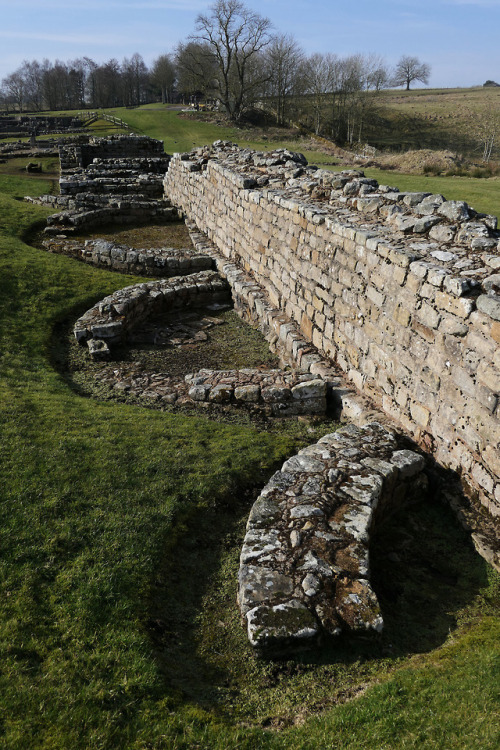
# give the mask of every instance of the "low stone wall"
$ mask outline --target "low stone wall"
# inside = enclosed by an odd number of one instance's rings
[[[125,200],[117,200],[109,202],[107,206],[90,208],[86,207],[82,210],[68,210],[47,217],[47,226],[44,232],[48,235],[69,234],[111,224],[124,225],[147,222],[159,222],[177,221],[181,218],[181,214],[167,202],[163,201],[141,200],[136,200],[128,195]]]
[[[62,172],[80,167],[86,167],[96,159],[118,159],[125,155],[128,158],[135,158],[164,157],[163,142],[145,136],[115,135],[104,138],[91,137],[86,139],[81,138],[71,144],[62,144],[59,148],[59,153]]]
[[[69,178],[60,178],[60,185],[61,195],[75,195],[82,193],[89,195],[117,195],[121,196],[136,195],[155,199],[162,198],[163,194],[162,179],[155,175],[138,175],[132,180],[128,180],[124,177],[99,176],[89,181],[86,175],[74,175]]]
[[[50,252],[72,256],[87,263],[128,274],[167,277],[196,273],[214,268],[214,260],[208,255],[199,253],[193,248],[176,249],[172,248],[154,248],[138,249],[125,246],[101,239],[84,241],[63,239],[57,237],[42,241],[43,247]]]
[[[327,405],[327,382],[312,375],[274,370],[243,369],[238,371],[223,371],[203,370],[193,374],[187,375],[185,379],[189,386],[188,397],[198,403],[207,402],[265,407],[271,415],[285,417],[310,414],[325,414]]]
[[[244,369],[219,371],[213,370],[202,370],[179,378],[163,372],[146,372],[133,366],[118,367],[110,365],[99,371],[97,376],[100,384],[116,394],[122,394],[141,400],[143,404],[156,407],[189,405],[198,407],[227,406],[240,408],[269,417],[288,417],[302,415],[324,415],[327,407],[327,383],[311,375],[279,370]]]
[[[90,139],[86,142],[78,142],[60,146],[61,177],[59,181],[61,195],[25,199],[30,201],[56,207],[60,212],[49,217],[45,231],[49,235],[66,234],[110,224],[126,224],[150,221],[170,221],[179,219],[181,214],[163,197],[162,173],[168,168],[170,157],[164,153],[162,142],[142,136],[115,136],[105,139]]]
[[[230,292],[228,284],[215,273],[209,270],[186,277],[177,277],[130,286],[119,290],[108,296],[81,316],[75,324],[74,333],[77,340],[81,343],[86,343],[92,357],[99,359],[109,357],[109,347],[125,340],[130,332],[145,320],[153,315],[191,306],[197,306],[220,301],[230,301]]]
[[[286,319],[299,325],[303,341],[316,347],[320,356],[334,360],[360,392],[364,393],[414,437],[442,465],[459,473],[470,496],[479,500],[494,516],[500,514],[500,431],[499,408],[500,380],[500,316],[498,235],[495,218],[479,214],[464,203],[422,193],[401,193],[351,171],[339,175],[305,166],[303,158],[286,151],[260,154],[218,142],[214,147],[174,156],[165,180],[166,194],[213,242],[222,255],[253,277],[255,285],[283,319],[280,328],[285,336]]]
[[[369,545],[370,533],[376,520],[402,503],[417,499],[427,488],[423,458],[410,450],[398,450],[395,435],[377,423],[370,423],[361,428],[351,425],[324,437],[288,460],[263,489],[250,514],[240,560],[238,600],[252,646],[266,655],[277,655],[286,650],[314,644],[324,635],[336,636],[345,631],[355,633],[382,630],[383,622],[377,598],[370,584]]]

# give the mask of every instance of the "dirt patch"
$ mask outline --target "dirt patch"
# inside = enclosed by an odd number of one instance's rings
[[[138,249],[145,249],[167,247],[178,249],[191,248],[192,243],[184,221],[153,225],[129,227],[119,230],[114,227],[105,227],[95,231],[78,235],[74,235],[75,239],[104,239],[122,245]]]
[[[183,221],[148,225],[139,225],[118,229],[113,225],[101,227],[92,232],[70,235],[73,240],[90,240],[103,239],[121,245],[136,249],[146,249],[167,247],[176,249],[193,248],[189,233]],[[43,241],[48,238],[44,233],[45,222],[41,228],[29,236],[29,244],[35,247],[43,248]]]
[[[438,173],[443,172],[448,172],[454,170],[461,163],[456,155],[449,151],[436,151],[428,149],[423,149],[419,150],[413,150],[400,154],[383,155],[377,156],[365,165],[376,167],[383,169],[389,169],[409,174],[424,174],[428,172]]]

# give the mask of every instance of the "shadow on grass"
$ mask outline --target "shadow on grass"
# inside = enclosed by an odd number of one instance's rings
[[[350,699],[379,677],[394,668],[413,654],[431,651],[442,645],[456,625],[457,614],[469,605],[486,582],[487,565],[475,552],[467,536],[448,507],[429,497],[417,505],[399,510],[381,524],[374,535],[371,549],[372,581],[381,603],[385,625],[383,634],[356,638],[345,636],[325,642],[322,648],[272,662],[257,660],[246,640],[236,603],[236,584],[239,555],[247,512],[257,491],[244,499],[212,508],[193,518],[174,544],[170,543],[152,590],[148,628],[166,690],[180,700],[265,725],[286,725],[293,722],[294,711],[307,704],[311,711],[319,711]],[[283,721],[283,711],[289,717]]]

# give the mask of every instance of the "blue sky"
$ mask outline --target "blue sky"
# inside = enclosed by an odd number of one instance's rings
[[[381,54],[391,66],[404,54],[415,55],[432,66],[430,85],[437,87],[471,86],[481,84],[488,78],[500,81],[500,0],[308,0],[250,0],[246,4],[259,13],[270,18],[276,30],[292,34],[307,52],[333,52],[342,56],[358,52]],[[113,57],[119,60],[136,52],[141,54],[148,65],[160,54],[172,51],[177,43],[193,31],[197,14],[208,9],[212,2],[201,0],[0,0],[0,79],[17,68],[24,59],[69,60],[87,55],[99,63]]]

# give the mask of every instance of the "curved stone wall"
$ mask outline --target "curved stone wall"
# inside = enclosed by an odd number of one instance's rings
[[[87,343],[91,356],[97,359],[106,358],[109,354],[109,346],[125,340],[128,334],[150,316],[190,306],[197,306],[220,301],[229,302],[230,292],[227,282],[220,278],[218,274],[210,271],[204,271],[184,277],[177,277],[144,283],[123,288],[106,297],[80,317],[74,327],[74,333],[78,343]]]
[[[240,560],[238,600],[251,644],[259,651],[272,654],[317,642],[325,634],[335,636],[346,630],[353,633],[382,630],[383,620],[377,598],[370,584],[369,537],[376,518],[404,502],[419,498],[427,486],[424,458],[410,450],[398,450],[395,434],[374,422],[359,428],[351,424],[335,433],[326,435],[288,460],[263,489],[250,514]]]
[[[189,274],[212,269],[214,265],[213,259],[208,255],[199,253],[193,248],[135,248],[122,245],[102,239],[90,240],[71,240],[55,237],[42,242],[43,247],[50,252],[69,255],[92,265],[109,269],[132,275],[139,275],[169,277],[180,275]]]
[[[340,366],[354,385],[406,429],[442,465],[459,472],[470,495],[480,500],[493,515],[500,515],[500,431],[499,408],[500,380],[500,316],[498,235],[495,218],[479,214],[465,204],[424,193],[401,193],[394,188],[381,186],[357,172],[336,174],[307,167],[302,158],[288,151],[260,154],[219,142],[212,147],[173,157],[165,181],[166,194],[210,239],[220,252],[252,277],[274,308],[300,327],[303,339]]]

